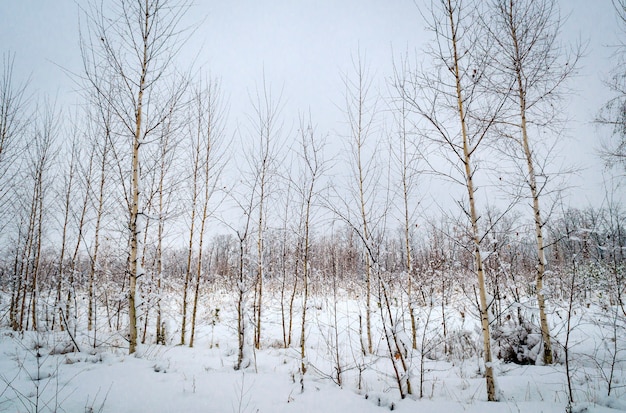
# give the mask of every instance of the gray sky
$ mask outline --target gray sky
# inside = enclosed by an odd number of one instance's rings
[[[185,49],[190,60],[199,49],[197,64],[211,71],[213,75],[220,77],[231,106],[230,122],[241,121],[250,106],[248,97],[262,81],[262,72],[276,94],[282,89],[286,105],[284,115],[287,123],[295,122],[298,112],[310,109],[320,131],[328,131],[331,136],[343,129],[340,107],[343,100],[342,74],[351,71],[351,57],[359,48],[366,56],[372,74],[383,81],[390,73],[392,51],[419,50],[427,38],[423,30],[424,24],[413,0],[231,0],[227,1],[197,1],[191,12],[191,19],[205,19]],[[609,95],[601,81],[613,67],[609,45],[617,43],[619,32],[615,16],[610,0],[561,0],[562,15],[567,16],[565,40],[588,42],[587,52],[580,65],[580,75],[570,84],[575,93],[567,100],[566,109],[572,119],[569,129],[563,133],[570,138],[563,155],[566,162],[586,168],[573,183],[580,186],[571,190],[569,200],[572,205],[584,206],[590,203],[597,205],[603,196],[602,181],[602,163],[593,153],[599,135],[591,121]],[[16,80],[31,78],[31,84],[35,91],[56,95],[62,104],[75,101],[74,84],[61,68],[80,72],[80,58],[78,44],[78,0],[0,0],[0,46],[3,53],[9,51],[16,53]]]

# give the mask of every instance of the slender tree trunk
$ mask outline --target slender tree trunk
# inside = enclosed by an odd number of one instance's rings
[[[198,304],[200,287],[202,270],[203,246],[203,235],[205,230],[205,226],[207,210],[207,201],[205,203],[203,211],[203,215],[201,219],[201,225],[199,237],[199,248],[195,283],[195,287],[193,305],[191,327],[191,334],[190,338],[189,347],[193,347],[195,333],[196,319]],[[209,260],[211,260],[212,251],[209,255]]]
[[[162,160],[160,172],[158,196],[159,200],[158,214],[157,241],[155,256],[156,263],[155,267],[156,287],[156,344],[165,344],[165,339],[161,324],[162,322],[161,304],[162,288],[161,284],[162,274],[162,243],[164,228],[164,216],[163,193],[164,180],[165,170],[163,162],[164,156],[162,151]]]
[[[360,86],[359,91],[358,125],[357,150],[358,184],[359,188],[359,209],[363,234],[364,243],[369,243],[370,239],[368,224],[368,217],[365,203],[364,174],[362,162],[362,138],[361,134],[363,129],[362,122],[362,89]],[[366,290],[365,294],[366,304],[366,325],[367,347],[368,353],[372,353],[373,349],[371,329],[371,267],[372,267],[369,253],[365,251],[365,276]],[[366,251],[371,246],[365,245]]]
[[[309,197],[307,200],[304,224],[305,225],[304,232],[303,266],[303,304],[301,324],[301,338],[300,342],[301,358],[301,372],[304,376],[306,372],[306,319],[309,289],[308,275],[309,271],[309,223],[310,213],[311,193],[309,193]]]
[[[11,328],[15,331],[19,331],[18,314],[19,301],[22,279],[22,272],[20,264],[20,256],[22,252],[19,247],[22,242],[22,238],[23,218],[20,222],[18,229],[18,236],[16,244],[13,268],[11,301],[10,311],[10,320]]]
[[[381,304],[380,311],[383,322],[383,328],[390,358],[400,393],[401,399],[404,399],[407,395],[412,393],[411,383],[407,363],[405,349],[398,338],[391,308],[387,286],[379,273],[378,275],[379,287],[384,301],[384,305]],[[389,327],[385,322],[385,310],[389,319]]]
[[[359,58],[356,68],[356,82],[354,82],[354,89],[349,97],[353,99],[353,107],[348,107],[353,153],[356,163],[356,177],[358,189],[359,227],[360,237],[364,245],[365,277],[365,291],[367,352],[372,353],[373,349],[371,327],[371,291],[372,263],[370,255],[370,239],[369,216],[370,212],[366,204],[366,175],[376,173],[372,171],[365,171],[363,153],[372,119],[366,119],[366,100],[368,88],[365,70]],[[351,113],[351,109],[357,113]]]
[[[33,253],[36,223],[36,218],[37,212],[36,207],[37,203],[38,189],[36,183],[33,187],[33,191],[30,203],[30,208],[28,221],[28,225],[25,236],[24,247],[22,254],[20,269],[21,289],[18,293],[18,300],[20,307],[18,329],[21,331],[25,329],[24,321],[29,284],[31,278],[33,257]],[[26,325],[26,329],[28,329],[28,325]]]
[[[267,204],[270,191],[271,175],[273,171],[276,154],[275,141],[280,125],[276,124],[280,111],[281,104],[280,99],[275,103],[272,98],[271,93],[264,82],[262,96],[257,90],[257,102],[252,102],[255,113],[254,122],[259,122],[253,125],[258,143],[254,145],[253,149],[256,153],[251,154],[250,161],[257,164],[251,164],[254,183],[252,190],[251,199],[258,195],[256,207],[257,218],[256,263],[256,273],[253,314],[254,324],[254,346],[257,350],[261,346],[265,267],[266,261],[265,241]],[[249,213],[254,212],[250,208]]]
[[[403,147],[402,155],[403,159],[402,174],[403,195],[404,213],[404,242],[406,258],[405,265],[407,281],[407,300],[410,319],[412,343],[413,349],[417,349],[417,337],[416,322],[413,305],[413,269],[411,243],[410,233],[409,212],[409,201],[408,197],[409,193],[409,188],[407,174],[407,167],[408,169],[407,159],[406,134],[403,130],[403,139],[402,143]]]
[[[88,196],[89,190],[87,190],[85,198],[83,200],[81,211],[79,216],[77,240],[70,263],[68,289],[65,312],[66,310],[66,320],[70,320],[70,314],[71,302],[75,300],[75,293],[74,288],[75,274],[79,265],[79,253],[83,238],[84,224],[86,217],[88,201]],[[75,305],[74,312],[74,317],[76,320],[78,310]],[[75,321],[73,324],[74,329],[78,328]]]
[[[20,257],[19,258],[18,271],[16,272],[18,280],[17,284],[16,313],[16,330],[22,331],[24,326],[24,312],[26,296],[26,287],[28,284],[28,278],[30,262],[30,250],[32,243],[32,230],[33,224],[32,207],[29,214],[27,226],[25,230],[22,249],[19,253]]]
[[[242,236],[239,234],[239,256],[237,292],[238,296],[237,301],[237,322],[238,344],[238,353],[237,362],[235,366],[235,370],[241,369],[244,358],[245,336],[245,316],[244,312],[245,302],[245,282],[244,271],[245,237],[247,235]]]
[[[545,255],[542,229],[543,225],[540,209],[539,190],[537,186],[536,174],[534,168],[532,151],[529,144],[526,114],[526,92],[522,75],[521,67],[516,67],[516,78],[518,90],[520,116],[521,120],[522,144],[527,164],[528,174],[528,183],[533,203],[533,207],[536,243],[538,263],[537,264],[536,285],[541,331],[544,347],[543,360],[545,364],[552,364],[553,359],[550,332],[545,311],[545,300],[543,292],[543,280],[545,272]],[[512,24],[512,37],[516,56],[520,56],[520,52],[517,41],[516,27]],[[516,61],[521,62],[520,57]]]
[[[180,344],[185,346],[185,341],[187,317],[187,298],[189,286],[191,279],[193,250],[193,246],[195,231],[196,212],[198,199],[198,178],[200,159],[201,132],[199,123],[197,126],[195,148],[193,152],[192,189],[191,212],[189,236],[186,267],[184,279],[183,290],[182,315],[181,330],[181,337]]]
[[[34,185],[34,197],[31,205],[33,209],[31,216],[33,221],[32,228],[32,261],[30,293],[30,304],[32,329],[36,331],[39,327],[39,288],[41,267],[42,243],[44,232],[44,212],[45,204],[44,200],[48,189],[46,179],[51,162],[54,155],[54,150],[53,146],[56,132],[56,115],[54,107],[47,105],[42,113],[38,116],[34,133],[34,138],[32,144],[32,169]]]
[[[203,184],[204,192],[202,200],[202,210],[200,218],[200,226],[198,246],[199,247],[197,264],[195,289],[192,316],[191,336],[189,346],[193,347],[195,333],[196,319],[202,271],[203,265],[202,265],[204,242],[203,244],[207,221],[209,217],[209,203],[214,192],[217,179],[218,179],[220,155],[217,151],[219,147],[220,130],[219,119],[220,114],[219,99],[219,90],[217,84],[209,83],[208,87],[204,90],[199,90],[197,93],[199,116],[198,121],[203,130],[203,143],[202,148],[204,152],[203,167],[204,174],[203,179]],[[209,269],[210,267],[213,251],[211,250],[209,257]],[[198,141],[198,152],[201,148],[200,141]]]
[[[261,173],[259,207],[258,226],[257,249],[257,285],[255,311],[256,327],[255,332],[254,345],[258,350],[260,347],[262,322],[261,320],[262,308],[264,267],[263,263],[264,247],[264,208],[265,188],[266,158],[263,161],[263,169]]]
[[[478,223],[478,216],[475,203],[475,195],[471,157],[473,151],[471,149],[467,129],[462,86],[457,45],[457,22],[455,18],[455,10],[452,5],[451,0],[447,0],[447,12],[449,20],[453,55],[452,68],[454,72],[458,112],[461,128],[463,151],[463,158],[466,188],[468,194],[474,251],[475,269],[478,280],[479,296],[479,308],[483,338],[485,369],[485,374],[487,389],[487,396],[489,401],[497,401],[495,380],[493,371],[488,307],[487,305],[484,270],[481,253]]]
[[[287,323],[288,321],[285,312],[286,311],[285,306],[286,295],[285,293],[287,281],[288,265],[287,266],[288,248],[287,243],[288,241],[287,232],[288,222],[288,209],[289,203],[287,200],[285,208],[285,216],[282,229],[281,262],[281,274],[282,278],[281,283],[280,304],[281,308],[281,319],[283,338],[283,347],[288,349],[289,343],[287,336]],[[290,191],[291,187],[288,188],[288,198]]]
[[[310,232],[313,201],[316,194],[315,187],[318,177],[322,173],[324,168],[321,151],[325,142],[316,137],[311,122],[307,125],[301,120],[300,130],[302,131],[302,157],[304,161],[304,180],[302,186],[302,191],[304,211],[303,222],[304,226],[302,259],[303,281],[303,305],[301,325],[301,372],[303,376],[307,370],[306,353],[306,337],[307,309],[309,293],[310,255],[311,234]],[[304,382],[302,379],[302,389]]]
[[[28,213],[27,225],[24,236],[24,244],[21,253],[18,276],[19,276],[17,299],[17,304],[19,307],[19,315],[17,325],[17,330],[23,331],[24,329],[28,329],[28,325],[25,325],[25,315],[28,317],[26,313],[26,303],[28,294],[28,290],[32,285],[31,281],[32,268],[32,264],[34,260],[33,253],[35,238],[35,232],[36,226],[38,187],[35,180],[32,190],[32,195],[30,201],[30,209]],[[27,319],[26,324],[29,324]]]
[[[301,242],[300,240],[296,248],[296,260],[294,264],[294,282],[290,297],[289,306],[289,314],[288,339],[288,346],[291,346],[292,339],[293,323],[293,315],[295,298],[298,290],[298,280],[299,278],[301,265],[300,264],[300,254],[297,252],[301,250]]]
[[[106,140],[104,144],[100,168],[100,177],[98,199],[98,203],[96,213],[96,221],[94,231],[94,243],[88,281],[89,285],[89,305],[88,326],[88,330],[90,330],[92,326],[92,319],[95,318],[93,313],[95,304],[94,292],[95,288],[95,275],[98,264],[100,241],[100,231],[104,206],[105,189],[106,179],[106,170],[108,146],[108,131]],[[94,335],[94,344],[95,342],[95,333]]]
[[[186,324],[187,310],[187,298],[189,286],[191,279],[191,270],[193,250],[193,240],[195,219],[196,197],[194,193],[192,203],[191,222],[189,237],[189,241],[187,255],[187,264],[184,278],[183,291],[182,311],[181,334],[180,344],[185,345]],[[195,193],[195,183],[194,185],[194,191]]]
[[[141,334],[141,343],[145,344],[148,327],[151,304],[152,288],[152,284],[148,282],[147,290],[142,292],[143,297],[148,297],[147,300],[143,298],[141,303],[143,310],[141,315],[143,318],[143,328]],[[141,266],[144,270],[144,274],[145,276],[146,260],[148,240],[148,236],[151,219],[147,215],[145,218],[145,225],[143,233],[141,261]],[[146,206],[146,210],[151,210],[151,203],[152,199],[150,199]]]
[[[536,281],[537,296],[540,319],[541,331],[544,347],[543,360],[545,364],[552,364],[553,360],[551,341],[551,337],[545,309],[545,300],[543,290],[543,282],[545,271],[545,256],[542,230],[543,224],[540,211],[539,196],[536,179],[533,165],[532,156],[528,143],[528,139],[526,129],[526,118],[524,114],[522,117],[522,129],[524,146],[524,150],[526,155],[529,175],[529,184],[533,201],[533,206],[536,237],[536,243],[538,258]]]
[[[67,177],[67,185],[65,189],[63,206],[64,210],[63,226],[61,238],[61,249],[59,259],[59,264],[57,272],[57,278],[56,293],[52,327],[53,331],[55,329],[57,316],[59,319],[59,327],[62,331],[64,328],[62,320],[63,318],[63,311],[61,307],[62,287],[65,275],[65,264],[64,264],[67,245],[67,231],[69,224],[69,220],[71,209],[71,195],[73,191],[73,184],[75,173],[77,151],[76,147],[77,143],[73,141],[69,169]]]
[[[281,284],[280,289],[280,300],[281,322],[283,345],[285,349],[289,346],[287,334],[287,329],[288,321],[286,312],[287,308],[286,304],[287,294],[286,294],[288,274],[288,259],[289,255],[288,238],[289,210],[291,190],[290,182],[288,180],[288,185],[284,213],[281,230],[280,261]]]
[[[32,307],[31,308],[32,329],[37,332],[38,326],[38,297],[39,287],[38,283],[39,279],[40,264],[43,229],[43,171],[39,171],[38,176],[37,189],[37,199],[36,203],[37,213],[37,228],[35,238],[36,240],[34,261],[32,275],[31,298]]]
[[[140,150],[142,143],[143,102],[149,61],[149,38],[151,34],[151,27],[155,18],[151,11],[149,0],[145,0],[143,11],[144,15],[140,16],[142,25],[141,60],[140,73],[137,90],[134,123],[135,129],[133,138],[131,171],[132,175],[129,218],[130,242],[129,271],[129,289],[128,294],[129,316],[129,354],[133,354],[136,350],[137,340],[137,324],[136,301],[137,279],[142,275],[140,267],[139,254],[139,234],[138,220],[140,213],[139,206],[140,184]]]

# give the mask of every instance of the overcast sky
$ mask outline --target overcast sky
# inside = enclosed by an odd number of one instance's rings
[[[341,128],[341,113],[336,107],[342,103],[342,74],[351,71],[351,57],[359,49],[365,54],[372,73],[383,80],[390,72],[392,50],[398,52],[420,50],[427,39],[423,21],[413,0],[250,0],[198,1],[192,9],[191,19],[204,20],[185,49],[190,59],[199,51],[197,64],[210,70],[213,75],[220,77],[231,106],[230,120],[237,121],[249,107],[248,95],[261,83],[263,71],[268,82],[277,93],[282,90],[286,104],[285,117],[293,119],[298,112],[310,109],[321,130],[333,133]],[[571,85],[576,92],[567,100],[567,111],[574,120],[565,134],[570,138],[564,158],[573,164],[585,168],[579,187],[570,192],[570,204],[582,206],[592,203],[596,206],[602,195],[602,163],[593,153],[599,135],[591,121],[609,95],[602,82],[614,65],[610,59],[612,51],[608,46],[617,43],[620,33],[610,0],[561,0],[562,15],[567,16],[565,31],[566,40],[588,42],[587,52],[581,63],[580,74]],[[78,40],[79,0],[0,0],[0,47],[3,52],[16,52],[16,80],[31,78],[31,86],[37,91],[56,95],[63,104],[76,100],[71,79],[61,70],[80,71]]]

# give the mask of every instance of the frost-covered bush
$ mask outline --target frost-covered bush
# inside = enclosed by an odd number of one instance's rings
[[[521,324],[510,322],[495,327],[492,331],[492,337],[495,344],[497,357],[505,362],[518,364],[522,365],[535,364],[542,345],[541,334],[539,327],[525,321]]]
[[[446,343],[447,345],[447,350],[449,359],[454,360],[461,360],[473,357],[479,353],[480,344],[478,341],[480,337],[468,330],[456,330],[449,333]]]

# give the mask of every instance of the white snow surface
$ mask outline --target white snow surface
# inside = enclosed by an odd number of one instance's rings
[[[334,307],[327,298],[311,298],[307,328],[307,371],[301,383],[299,348],[299,313],[294,314],[294,332],[291,348],[283,348],[280,310],[277,302],[268,300],[264,318],[263,342],[260,350],[247,349],[252,362],[246,369],[234,371],[237,355],[236,314],[232,300],[214,301],[200,312],[194,348],[178,345],[180,331],[169,331],[169,345],[139,344],[137,354],[128,355],[124,337],[103,327],[98,332],[98,346],[93,349],[93,332],[78,328],[76,337],[82,351],[73,351],[67,332],[14,332],[7,329],[0,330],[0,412],[245,412],[256,413],[305,412],[346,413],[350,412],[379,413],[384,411],[449,413],[532,412],[565,412],[567,404],[567,385],[564,365],[560,362],[550,366],[518,365],[494,361],[493,366],[497,377],[500,402],[487,402],[481,361],[478,357],[464,358],[442,356],[434,350],[425,355],[423,397],[419,399],[421,343],[409,355],[413,394],[400,400],[386,346],[377,326],[374,355],[361,356],[357,315],[364,310],[361,302],[345,298]],[[592,360],[578,357],[575,365],[574,384],[577,403],[571,411],[612,412],[626,409],[623,362],[618,365],[612,397],[606,396],[606,385]],[[477,323],[460,317],[452,308],[448,308],[447,328],[461,337],[471,337],[472,345],[480,349],[480,335],[470,332]],[[581,327],[571,333],[577,354],[598,352],[598,334]],[[343,370],[341,387],[334,378],[334,309],[337,308],[339,353]],[[441,312],[433,311],[424,340],[435,343],[440,332]],[[425,309],[416,309],[421,336],[425,321]],[[372,320],[379,320],[379,313],[373,312]],[[214,316],[216,308],[220,308],[219,317]]]

